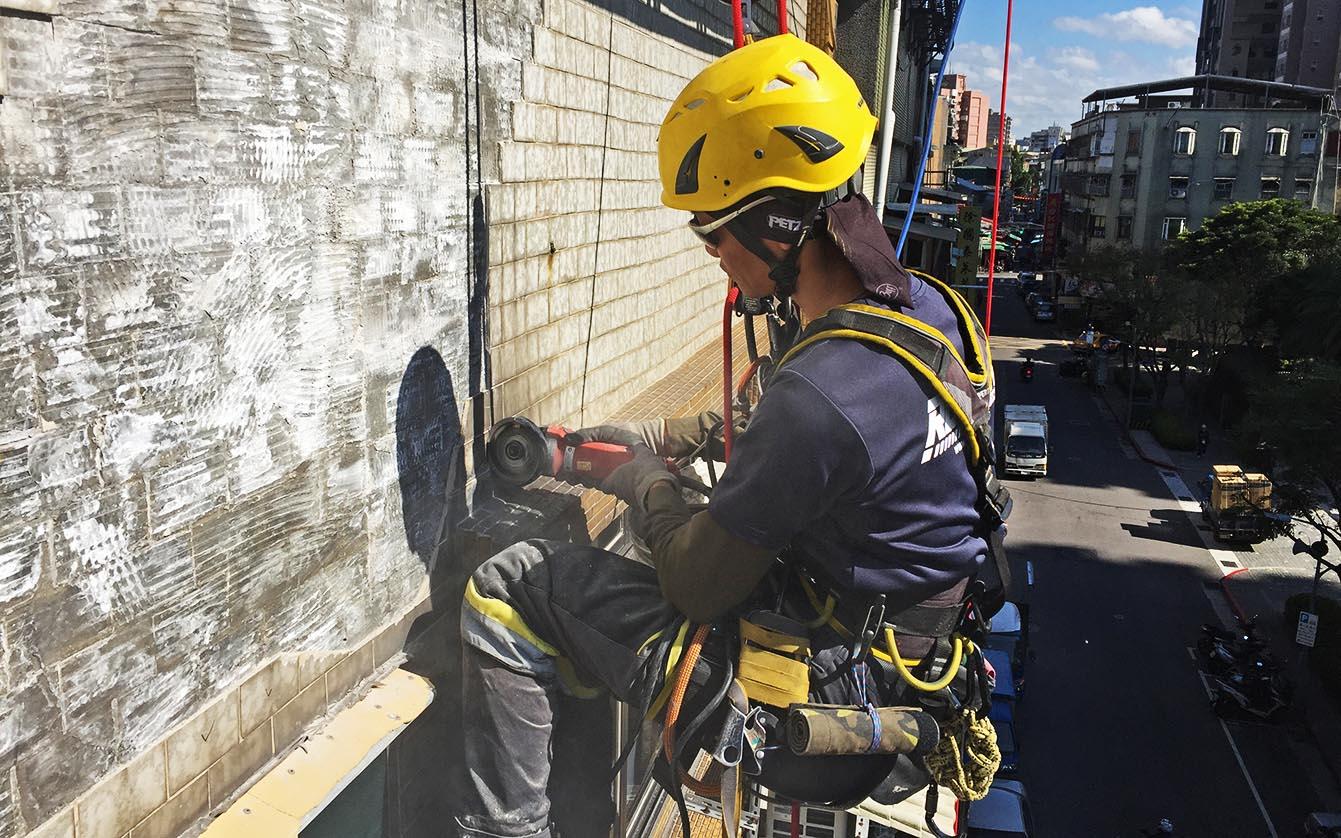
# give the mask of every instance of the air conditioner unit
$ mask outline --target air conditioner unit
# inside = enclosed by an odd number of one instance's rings
[[[1187,188],[1171,188],[1169,193],[1170,198],[1179,199],[1187,198]]]

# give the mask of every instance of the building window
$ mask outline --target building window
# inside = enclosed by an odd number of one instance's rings
[[[1184,217],[1165,217],[1163,223],[1163,238],[1166,240],[1177,238],[1186,228],[1186,223],[1187,219]]]
[[[1126,147],[1126,155],[1131,156],[1136,156],[1140,155],[1142,132],[1138,130],[1133,130],[1128,132]]]
[[[1316,154],[1318,143],[1318,131],[1301,131],[1299,153],[1302,155],[1309,155]]]
[[[1095,196],[1107,196],[1109,192],[1110,179],[1108,175],[1104,174],[1090,175],[1088,183],[1088,194]]]
[[[1177,129],[1174,136],[1174,145],[1173,150],[1175,154],[1190,155],[1194,153],[1196,133],[1195,129],[1190,127],[1182,127]]]
[[[1262,177],[1260,183],[1260,197],[1263,199],[1269,199],[1278,197],[1280,192],[1280,178],[1276,177]]]
[[[1106,220],[1105,216],[1092,214],[1089,220],[1089,236],[1092,238],[1104,238],[1106,229]]]
[[[1305,202],[1311,202],[1313,190],[1313,179],[1295,178],[1293,195],[1295,200]]]
[[[1224,201],[1231,198],[1234,183],[1235,179],[1231,177],[1216,177],[1214,183],[1214,200]]]
[[[1137,177],[1135,174],[1123,174],[1121,177],[1120,189],[1121,187],[1120,198],[1134,198],[1135,196]]]
[[[1169,177],[1169,197],[1175,199],[1182,199],[1187,197],[1189,177]]]
[[[1267,132],[1266,154],[1274,156],[1283,156],[1287,153],[1289,134],[1288,130],[1283,128],[1271,128]]]
[[[1119,216],[1118,219],[1116,238],[1122,240],[1128,240],[1132,238],[1133,224],[1133,216]]]
[[[1221,128],[1219,136],[1219,144],[1218,153],[1222,155],[1236,156],[1239,152],[1240,146],[1241,133],[1240,129],[1232,127]]]

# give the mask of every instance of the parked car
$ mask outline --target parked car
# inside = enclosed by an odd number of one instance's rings
[[[1035,320],[1041,322],[1050,322],[1055,321],[1056,316],[1054,307],[1051,302],[1045,301],[1040,301],[1035,305],[1033,315]]]
[[[1016,680],[1015,671],[1008,653],[997,649],[985,648],[983,652],[984,657],[995,673],[995,683],[992,694],[992,701],[994,706],[998,703],[1009,703],[1014,704],[1019,698],[1023,683]]]
[[[1013,702],[994,701],[989,712],[989,718],[996,732],[998,749],[1001,755],[1001,763],[997,773],[997,777],[1011,777],[1018,771],[1019,765],[1018,740],[1015,733],[1014,718],[1015,708]]]
[[[1341,838],[1341,813],[1314,812],[1308,815],[1306,819],[1303,834],[1308,838]]]
[[[967,819],[967,838],[1028,838],[1034,834],[1033,823],[1027,796],[1023,784],[1016,780],[1005,779],[994,781],[986,797],[970,804]]]
[[[1018,275],[1018,281],[1022,283],[1028,281],[1033,281],[1036,277],[1035,271],[1021,271]]]
[[[1025,670],[1029,649],[1028,605],[1007,601],[997,613],[990,620],[989,634],[984,644],[985,648],[1003,652],[1008,656],[1016,682],[1022,689],[1025,678]]]

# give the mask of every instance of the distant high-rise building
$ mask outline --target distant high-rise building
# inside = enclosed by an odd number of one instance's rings
[[[967,77],[963,74],[947,74],[943,82],[942,93],[948,104],[947,119],[948,141],[958,144],[963,145],[959,129],[959,116],[962,94],[967,90]]]
[[[1277,76],[1277,59],[1283,15],[1280,0],[1204,0],[1196,54],[1196,73],[1268,80],[1275,80]],[[1214,91],[1209,94],[1208,106],[1229,108],[1261,106],[1266,104],[1264,95]]]
[[[1050,152],[1067,139],[1067,133],[1059,126],[1053,125],[1043,129],[1032,132],[1023,143],[1025,150],[1033,152]]]
[[[1274,80],[1326,89],[1331,89],[1337,84],[1341,49],[1341,5],[1335,0],[1287,0],[1281,5],[1279,32]]]
[[[1000,126],[1000,112],[993,110],[989,110],[987,126],[987,145],[994,148],[997,144],[997,136]],[[1012,128],[1012,119],[1008,114],[1005,118],[1005,144],[1010,145],[1013,137]]]
[[[960,95],[958,111],[958,127],[959,143],[965,150],[986,147],[988,143],[988,102],[985,94],[975,90],[965,90]]]

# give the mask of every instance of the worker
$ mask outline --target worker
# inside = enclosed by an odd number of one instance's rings
[[[784,553],[852,602],[881,595],[891,615],[922,605],[932,613],[959,611],[966,586],[988,556],[977,485],[962,452],[967,442],[936,389],[916,377],[892,354],[855,339],[816,342],[780,368],[768,384],[705,510],[691,512],[663,458],[698,448],[713,423],[710,416],[673,419],[636,426],[604,426],[578,431],[588,439],[634,444],[638,455],[598,484],[636,510],[654,567],[590,546],[534,539],[508,547],[476,569],[469,582],[462,616],[465,786],[457,820],[462,836],[549,836],[550,741],[557,693],[602,688],[633,707],[646,707],[664,680],[654,652],[686,623],[710,623],[739,612],[782,574]],[[754,42],[711,63],[684,88],[662,123],[657,150],[665,205],[689,213],[688,226],[742,294],[752,298],[791,297],[807,322],[854,300],[906,314],[942,331],[964,352],[958,319],[942,292],[903,270],[869,202],[850,187],[866,157],[877,124],[853,80],[831,57],[789,34]],[[851,644],[824,626],[811,639],[812,701],[851,704],[867,694],[888,702],[898,676],[881,666],[846,669]],[[901,654],[926,655],[935,638],[909,636]],[[605,824],[590,824],[590,834],[604,834]]]

